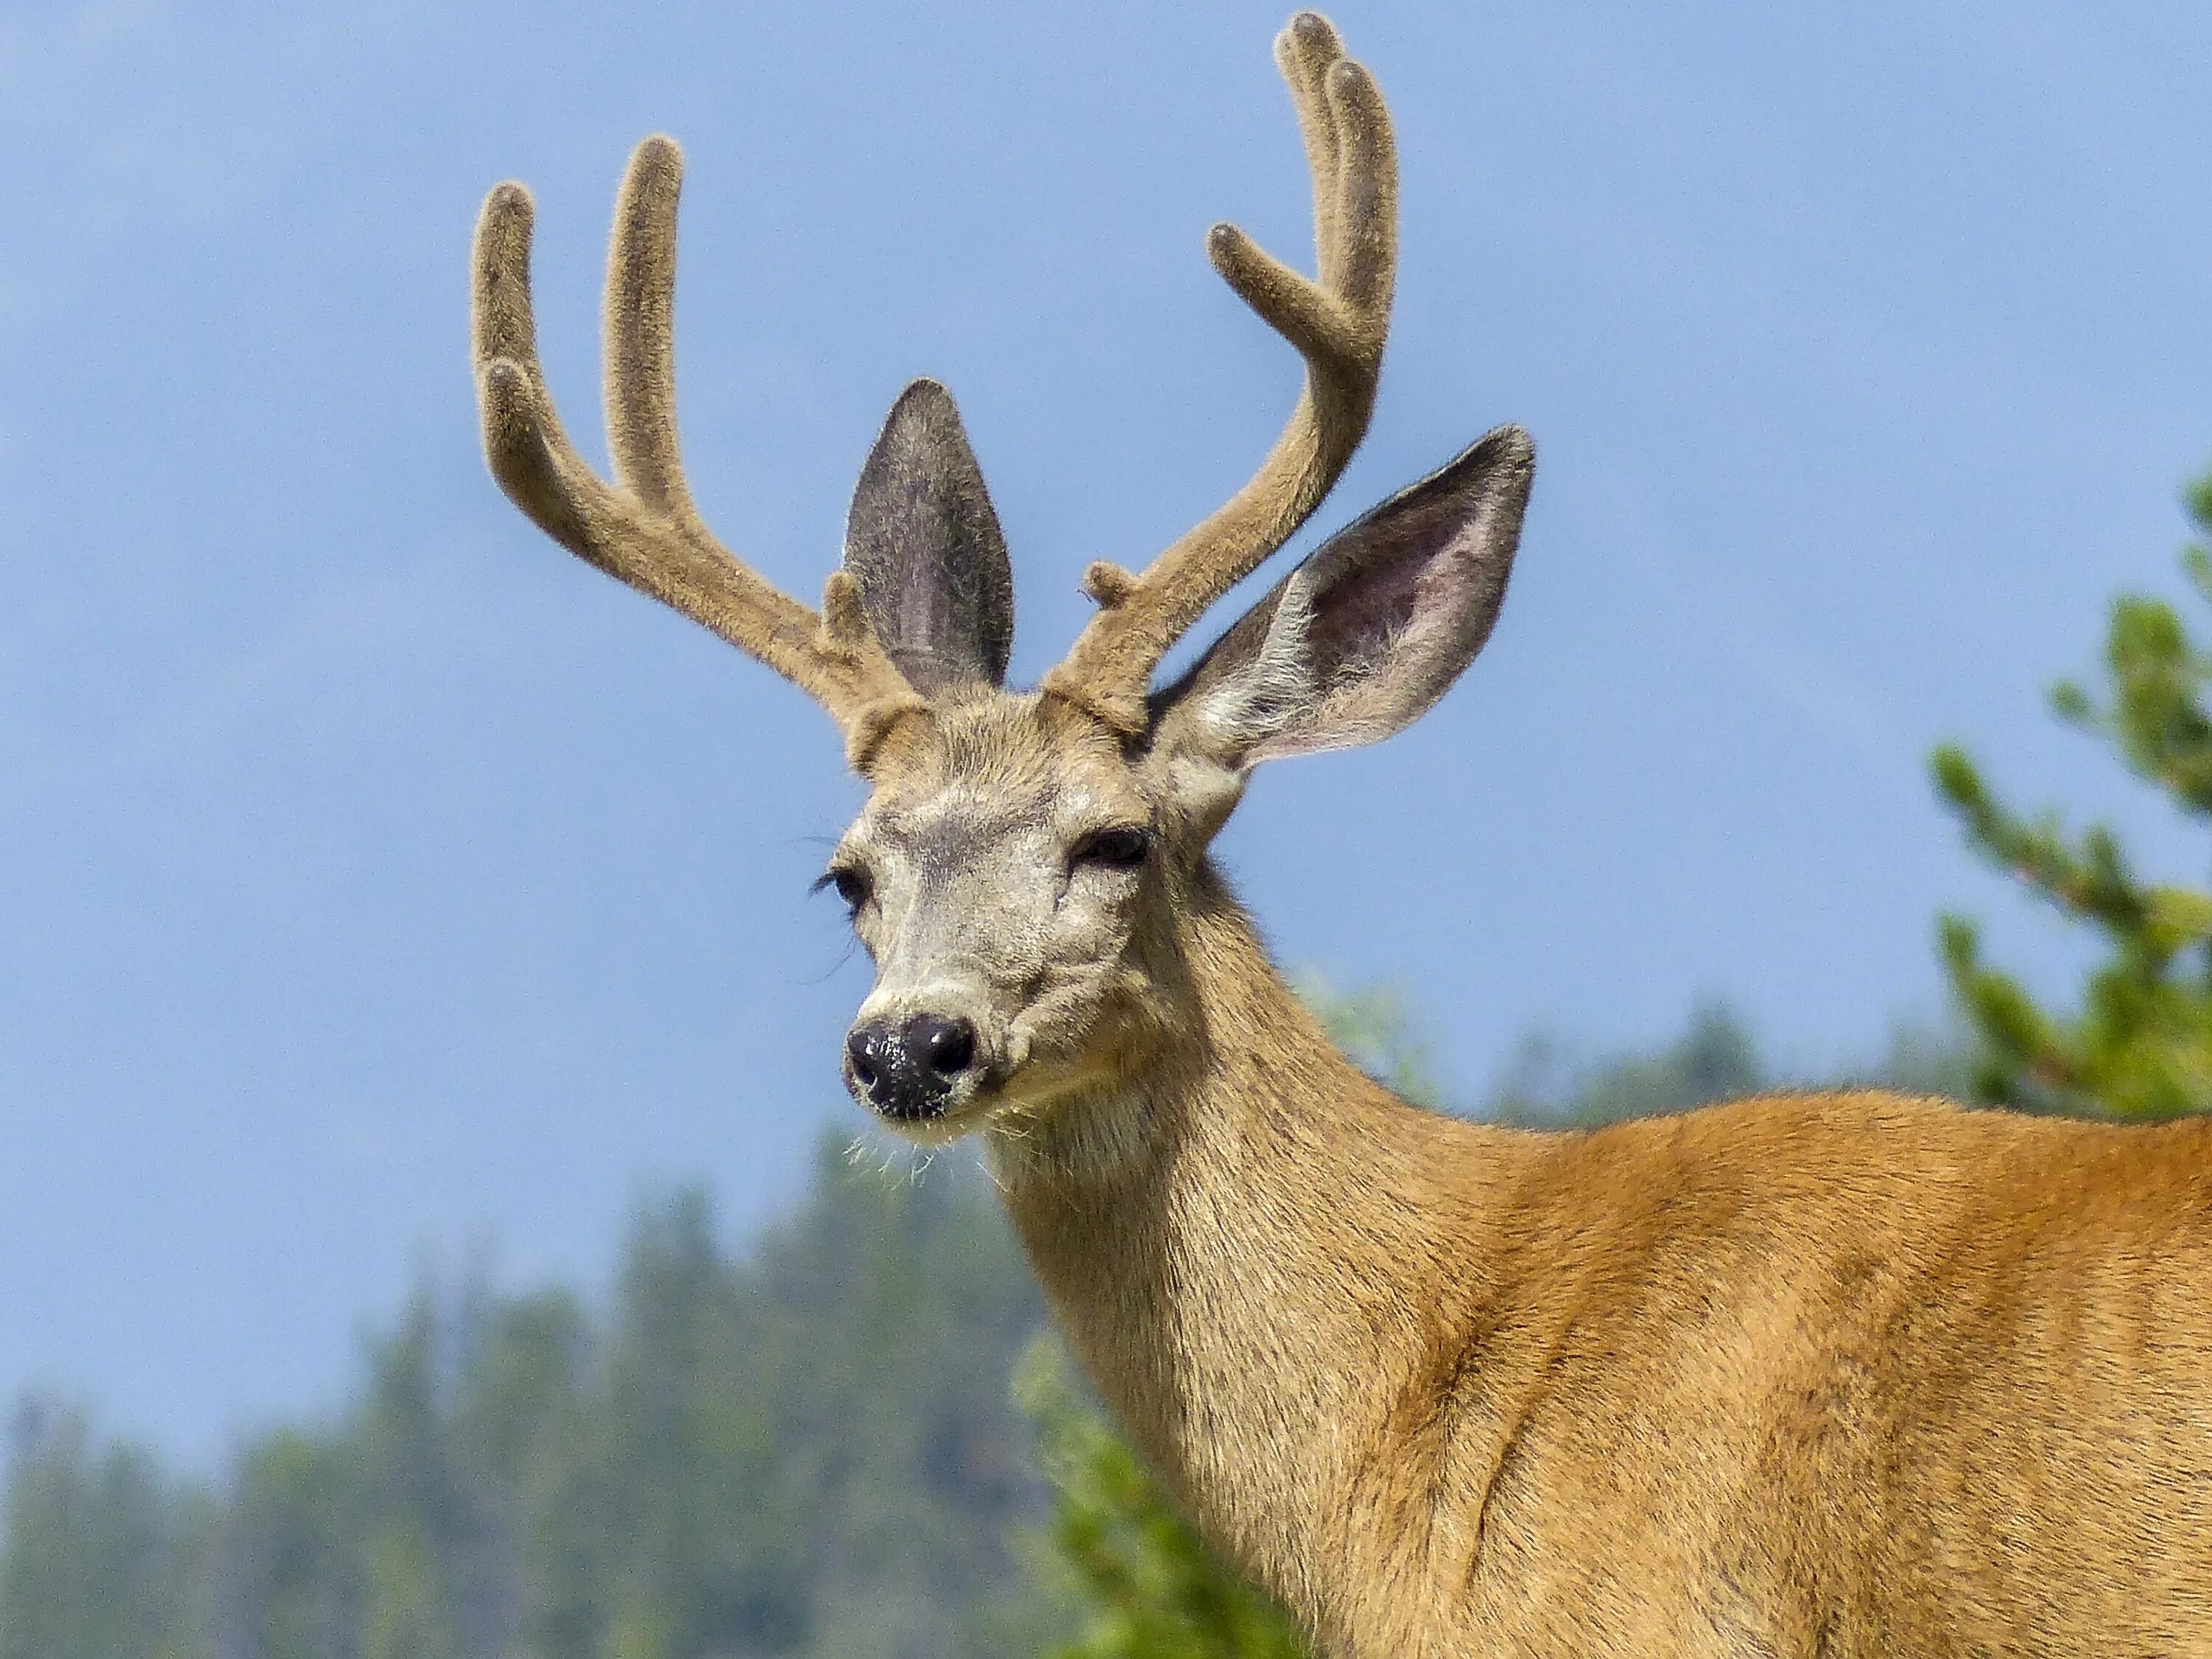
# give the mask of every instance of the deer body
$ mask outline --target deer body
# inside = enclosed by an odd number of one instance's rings
[[[2132,1130],[2024,1120],[1870,1094],[1775,1098],[1586,1134],[1542,1136],[1444,1121],[1399,1103],[1334,1049],[1276,973],[1207,853],[1258,763],[1385,738],[1424,714],[1470,665],[1500,611],[1533,475],[1527,434],[1504,426],[1325,541],[1166,688],[1152,685],[1161,657],[1213,601],[1279,548],[1321,502],[1364,432],[1376,388],[1394,279],[1396,174],[1387,110],[1324,20],[1305,13],[1278,40],[1314,175],[1317,276],[1299,276],[1224,225],[1208,240],[1217,269],[1307,362],[1306,390],[1251,483],[1139,573],[1094,563],[1085,581],[1100,611],[1033,692],[1008,689],[1012,568],[978,465],[944,389],[918,381],[899,398],[864,469],[819,611],[777,592],[716,541],[693,508],[676,442],[671,328],[678,154],[665,138],[640,146],[618,201],[607,284],[609,482],[568,445],[538,367],[527,279],[532,205],[520,185],[495,190],[478,224],[475,356],[488,460],[511,499],[563,546],[736,643],[823,702],[871,793],[827,869],[878,971],[842,1060],[848,1087],[890,1127],[923,1142],[981,1136],[1050,1300],[1102,1393],[1215,1545],[1281,1595],[1343,1658],[1566,1654],[1811,1656],[2212,1653],[2212,1127]]]
[[[1403,1104],[1345,1061],[1272,972],[1249,926],[1227,898],[1193,925],[1194,1044],[1158,1074],[1059,1113],[1066,1145],[1000,1152],[1009,1206],[1058,1316],[1109,1404],[1217,1545],[1300,1612],[1340,1656],[2212,1653],[2212,1123],[2126,1128],[2011,1116],[1868,1092],[1759,1100],[1584,1133],[1528,1133],[1441,1119]],[[1145,1152],[1101,1169],[1083,1145],[1086,1111],[1146,1121]]]

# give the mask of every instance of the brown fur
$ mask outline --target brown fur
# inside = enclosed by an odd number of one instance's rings
[[[1772,1097],[1586,1133],[1538,1134],[1442,1120],[1409,1109],[1344,1062],[1279,981],[1233,901],[1212,884],[1186,927],[1191,1023],[1121,1092],[1060,1104],[1063,1168],[1032,1147],[1008,1159],[1009,1205],[1061,1322],[1110,1406],[1218,1547],[1310,1620],[1331,1653],[1352,1655],[2171,1655],[2212,1652],[2212,1123],[2141,1129],[2021,1118],[1872,1093]],[[1090,1115],[1145,1114],[1141,1152],[1101,1169],[1081,1156]]]
[[[1335,1654],[2212,1654],[2212,1122],[2133,1128],[2013,1116],[1869,1092],[1777,1097],[1583,1133],[1534,1133],[1446,1120],[1407,1107],[1346,1062],[1285,986],[1203,850],[1211,826],[1194,819],[1164,848],[1105,954],[1112,980],[1030,1049],[1027,1062],[931,1138],[977,1127],[1056,1315],[1111,1408],[1218,1548],[1297,1609]],[[918,724],[854,836],[917,804],[1175,792],[1158,762],[1133,768],[1036,702],[1000,695]],[[987,957],[1015,985],[1061,947],[1006,896],[1004,844],[979,827],[972,870],[911,888],[886,866],[881,904],[962,917],[975,931],[931,957]],[[895,971],[894,917],[862,915],[861,934]],[[910,994],[894,970],[878,995]]]
[[[477,353],[489,458],[508,494],[564,545],[714,629],[823,700],[874,790],[830,863],[878,972],[846,1060],[854,1091],[926,1141],[979,1133],[1054,1308],[1106,1400],[1215,1545],[1291,1604],[1342,1659],[1448,1655],[2212,1655],[2212,1123],[2133,1129],[2023,1119],[1869,1093],[1775,1097],[1583,1134],[1537,1135],[1441,1119],[1399,1103],[1336,1052],[1278,976],[1206,850],[1259,762],[1389,736],[1431,707],[1474,658],[1503,603],[1534,465],[1526,434],[1505,427],[1346,528],[1301,563],[1170,689],[1142,696],[1158,650],[1317,502],[1364,424],[1389,297],[1389,131],[1371,84],[1309,14],[1281,46],[1316,175],[1320,283],[1293,277],[1233,235],[1214,245],[1224,275],[1309,356],[1309,396],[1255,483],[1140,577],[1094,569],[1104,614],[1038,693],[1001,689],[1012,615],[1004,544],[949,396],[925,382],[901,398],[865,471],[820,615],[777,593],[715,544],[691,509],[676,453],[667,325],[677,158],[649,140],[625,185],[608,289],[613,486],[592,477],[562,436],[537,368],[526,292],[529,202],[515,186],[494,192],[478,234]]]

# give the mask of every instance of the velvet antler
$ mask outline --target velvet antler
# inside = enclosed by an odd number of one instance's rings
[[[1239,295],[1306,359],[1306,386],[1281,436],[1249,482],[1214,514],[1160,554],[1140,575],[1104,562],[1089,567],[1084,586],[1102,608],[1042,687],[1133,735],[1144,730],[1148,682],[1159,660],[1212,603],[1285,543],[1323,499],[1365,434],[1376,393],[1388,326],[1396,255],[1396,164],[1388,110],[1370,75],[1346,55],[1334,27],[1317,13],[1298,15],[1276,40],[1276,57],[1295,102],[1313,179],[1318,277],[1310,281],[1268,255],[1234,225],[1216,224],[1207,238],[1212,264]]]
[[[853,576],[841,570],[829,578],[820,615],[772,586],[725,549],[696,514],[684,478],[675,423],[672,320],[676,217],[683,160],[674,142],[657,136],[641,143],[631,161],[617,204],[605,293],[605,405],[616,483],[598,477],[566,439],[539,368],[528,278],[533,207],[527,191],[511,182],[492,191],[480,216],[474,250],[474,355],[488,465],[507,495],[551,538],[599,568],[671,606],[766,664],[820,701],[844,728],[849,757],[861,766],[891,720],[923,704],[870,629]]]

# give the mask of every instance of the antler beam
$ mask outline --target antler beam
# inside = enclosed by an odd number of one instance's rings
[[[683,158],[673,141],[656,136],[638,146],[618,198],[605,289],[606,417],[616,482],[610,487],[577,454],[561,427],[538,359],[529,276],[533,209],[527,190],[509,182],[493,190],[481,213],[475,244],[473,308],[474,353],[487,465],[506,494],[551,538],[605,572],[660,600],[781,673],[825,705],[846,732],[848,751],[859,765],[891,719],[923,704],[868,628],[852,576],[841,571],[830,577],[820,615],[785,595],[729,553],[696,515],[684,477],[674,416],[672,317],[676,217]]]
[[[1389,322],[1396,258],[1396,161],[1388,111],[1370,75],[1345,52],[1333,26],[1316,13],[1297,15],[1276,40],[1276,57],[1296,106],[1313,180],[1317,276],[1310,281],[1265,252],[1233,224],[1216,224],[1207,240],[1213,265],[1243,300],[1304,356],[1307,384],[1285,430],[1251,480],[1211,516],[1160,554],[1140,575],[1104,562],[1090,566],[1083,585],[1101,607],[1066,659],[1046,676],[1042,687],[1132,735],[1144,731],[1149,679],[1160,659],[1210,605],[1291,537],[1329,491],[1365,433],[1376,396]]]

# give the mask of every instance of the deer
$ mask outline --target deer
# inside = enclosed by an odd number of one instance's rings
[[[927,1146],[978,1137],[1054,1317],[1100,1396],[1214,1550],[1277,1595],[1334,1656],[2212,1655],[2212,1123],[2145,1127],[2031,1117],[1872,1091],[1780,1094],[1585,1132],[1522,1130],[1416,1109],[1356,1067],[1288,987],[1208,849],[1260,763],[1386,738],[1433,707],[1480,652],[1500,612],[1534,477],[1531,439],[1507,424],[1322,541],[1165,687],[1152,684],[1166,653],[1313,515],[1365,434],[1379,384],[1398,246],[1395,136],[1376,80],[1310,11],[1277,40],[1312,176],[1317,273],[1305,277],[1224,223],[1208,233],[1212,264],[1304,362],[1304,392],[1250,481],[1139,571],[1100,561],[1082,579],[1097,609],[1034,689],[1009,688],[1012,575],[1000,526],[951,398],[927,380],[900,395],[863,467],[818,611],[779,592],[718,542],[693,507],[678,445],[672,325],[679,150],[663,137],[637,149],[619,194],[605,287],[605,408],[612,479],[598,477],[564,437],[537,358],[529,284],[532,198],[511,183],[487,198],[474,246],[474,356],[486,457],[504,493],[554,541],[763,661],[826,707],[867,797],[826,868],[876,971],[837,1063],[851,1094],[892,1132]]]

